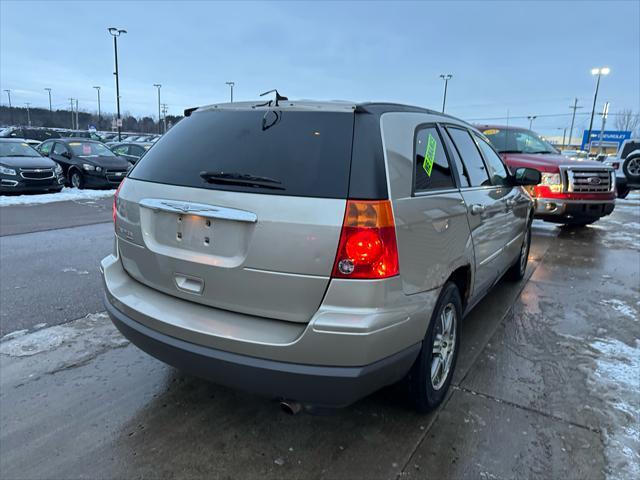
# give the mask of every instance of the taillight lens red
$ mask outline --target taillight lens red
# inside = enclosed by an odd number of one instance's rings
[[[378,279],[393,276],[399,274],[399,267],[395,227],[390,201],[364,201],[348,200],[338,250],[335,261],[332,276],[339,278]]]
[[[117,213],[117,201],[119,193],[121,188],[124,183],[125,179],[123,179],[120,183],[114,195],[113,203],[112,208],[112,216],[114,224],[115,224]]]

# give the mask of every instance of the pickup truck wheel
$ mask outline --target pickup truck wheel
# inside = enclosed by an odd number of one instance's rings
[[[456,285],[448,281],[443,288],[435,308],[426,334],[422,344],[422,349],[409,374],[409,386],[412,398],[418,411],[427,412],[436,408],[444,399],[449,388],[455,367],[459,349],[460,333],[459,327],[462,316],[462,304],[460,294]]]
[[[623,199],[624,199],[627,197],[630,192],[630,188],[628,187],[623,187],[617,191],[617,197]]]
[[[516,262],[511,267],[508,271],[507,275],[510,279],[514,281],[518,281],[524,278],[526,272],[526,268],[528,264],[528,258],[530,249],[531,239],[531,227],[529,226],[526,231],[521,248],[520,253]]]
[[[635,155],[633,156],[629,156],[624,162],[623,167],[623,171],[628,180],[636,182],[640,179],[640,155]]]

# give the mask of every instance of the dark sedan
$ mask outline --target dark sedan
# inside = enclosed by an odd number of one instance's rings
[[[119,143],[110,144],[109,147],[114,153],[126,159],[134,165],[146,152],[153,144],[146,142],[123,142]]]
[[[82,138],[67,138],[45,141],[37,148],[42,154],[49,157],[60,165],[69,184],[76,188],[116,188],[132,166],[127,160],[118,156],[100,142]]]
[[[64,180],[61,167],[51,160],[43,157],[23,140],[1,138],[0,143],[0,193],[36,192],[59,191],[63,188]]]

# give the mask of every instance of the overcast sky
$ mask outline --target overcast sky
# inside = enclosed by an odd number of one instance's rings
[[[228,100],[229,94],[225,81],[236,81],[235,100],[254,100],[260,92],[274,88],[290,98],[369,100],[400,102],[441,109],[443,84],[438,74],[452,72],[447,101],[447,112],[469,120],[498,117],[570,113],[569,106],[576,96],[583,107],[576,123],[580,128],[587,124],[596,81],[589,71],[596,66],[610,66],[611,74],[602,81],[598,105],[609,100],[612,113],[627,107],[640,112],[640,1],[560,2],[548,1],[512,2],[317,2],[310,4],[299,2],[110,2],[14,1],[0,0],[0,82],[2,89],[12,89],[12,104],[49,106],[45,87],[52,88],[54,109],[67,107],[69,97],[79,98],[81,110],[97,110],[94,84],[102,87],[102,111],[115,111],[112,37],[106,32],[109,25],[129,30],[119,41],[121,104],[124,113],[158,116],[155,83],[161,83],[163,103],[169,104],[169,113],[180,113],[183,108]],[[536,118],[533,128],[549,136],[570,123],[570,116]],[[512,124],[528,125],[527,119],[511,119]],[[2,105],[7,105],[7,93],[2,92]]]

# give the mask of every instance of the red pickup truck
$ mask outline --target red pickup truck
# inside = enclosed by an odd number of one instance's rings
[[[535,217],[550,222],[581,226],[593,223],[602,217],[611,214],[615,206],[616,193],[615,174],[612,168],[595,161],[565,158],[555,148],[532,131],[522,128],[493,125],[481,125],[477,128],[484,133],[512,171],[518,167],[527,167],[536,169],[543,173],[540,185],[528,189],[535,201]]]

